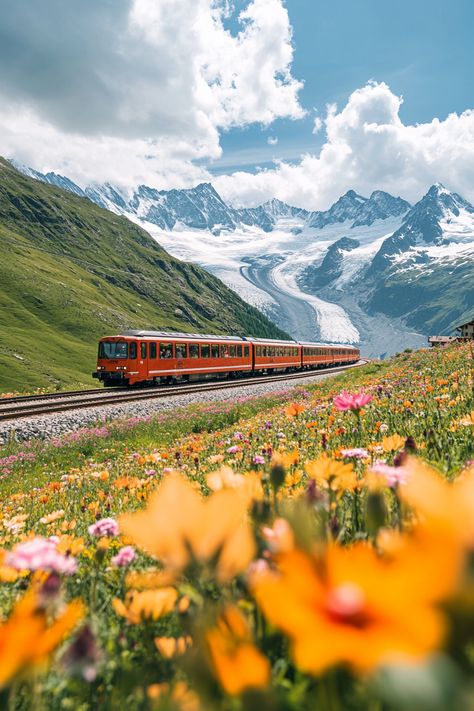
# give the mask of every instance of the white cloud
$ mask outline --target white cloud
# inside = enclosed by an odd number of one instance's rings
[[[278,139],[277,137],[269,136],[267,139],[267,144],[273,146],[277,145],[278,143]]]
[[[267,125],[277,118],[297,119],[304,115],[297,97],[302,84],[290,75],[293,52],[290,21],[282,0],[248,0],[239,17],[240,30],[233,34],[225,27],[230,4],[223,0],[83,0],[80,4],[43,0],[39,3],[8,3],[0,27],[0,152],[42,170],[55,169],[82,183],[92,179],[131,184],[142,181],[165,187],[194,183],[207,173],[190,162],[197,159],[214,159],[220,156],[219,130],[258,122]]]
[[[439,181],[468,198],[474,201],[474,110],[468,110],[459,115],[453,112],[444,121],[435,118],[428,124],[404,125],[398,113],[403,99],[393,94],[385,83],[371,82],[364,87],[353,92],[344,108],[339,113],[335,105],[328,106],[325,122],[326,140],[318,155],[308,154],[302,156],[296,164],[280,163],[274,168],[253,174],[240,172],[217,178],[212,182],[224,198],[237,204],[254,205],[274,196],[293,204],[313,209],[324,209],[351,187],[361,194],[369,194],[374,189],[380,188],[414,201],[420,198],[432,183]]]
[[[322,127],[323,129],[324,123],[323,121],[319,116],[315,117],[314,122],[312,133],[316,134],[321,131]]]

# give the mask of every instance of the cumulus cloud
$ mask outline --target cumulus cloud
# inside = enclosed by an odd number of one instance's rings
[[[420,198],[432,183],[439,181],[469,199],[474,201],[474,110],[468,110],[459,115],[454,113],[443,120],[435,118],[430,123],[406,125],[401,121],[399,113],[403,99],[395,95],[385,83],[370,82],[364,87],[353,92],[344,108],[339,111],[335,105],[328,106],[324,126],[327,139],[317,154],[304,154],[296,164],[278,163],[275,168],[261,171],[256,174],[240,172],[214,179],[214,184],[224,198],[236,204],[254,205],[275,196],[290,203],[312,209],[324,209],[348,189],[352,188],[363,194],[369,194],[373,189],[380,188],[414,201]]]
[[[277,137],[269,136],[267,139],[267,144],[273,146],[277,145],[278,143],[278,139]]]
[[[302,84],[290,75],[293,53],[290,21],[282,0],[248,0],[238,18],[239,31],[232,33],[225,24],[231,8],[227,0],[88,0],[72,4],[59,0],[44,0],[40,3],[5,0],[0,27],[0,153],[11,156],[41,170],[56,169],[83,183],[93,179],[132,184],[136,180],[162,186],[190,184],[206,172],[190,163],[194,160],[218,158],[221,153],[218,131],[257,122],[267,125],[277,118],[298,119],[304,115],[297,96]]]

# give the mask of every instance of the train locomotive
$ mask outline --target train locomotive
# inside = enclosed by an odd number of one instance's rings
[[[361,356],[358,348],[348,345],[333,345],[305,342],[240,337],[139,330],[128,330],[121,334],[100,339],[96,372],[91,375],[107,387],[140,385],[147,386],[208,378],[235,378],[247,375],[297,371],[352,364],[356,363]]]

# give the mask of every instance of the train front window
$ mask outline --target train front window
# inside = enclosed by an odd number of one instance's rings
[[[128,356],[128,346],[127,342],[115,342],[101,341],[99,345],[99,358],[108,359],[126,359]]]

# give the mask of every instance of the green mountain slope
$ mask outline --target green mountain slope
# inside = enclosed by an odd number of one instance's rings
[[[217,279],[201,268],[173,258],[143,230],[126,219],[98,207],[86,199],[23,176],[6,161],[0,158],[0,391],[61,385],[92,384],[90,373],[94,369],[98,337],[128,328],[145,328],[222,333],[279,338],[288,337],[254,308],[248,305]]]

